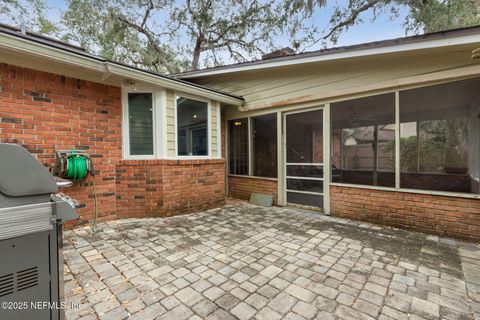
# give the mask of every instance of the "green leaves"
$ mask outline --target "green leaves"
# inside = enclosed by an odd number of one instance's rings
[[[258,58],[261,54],[288,46],[299,52],[325,47],[327,43],[333,43],[352,26],[362,23],[367,11],[375,18],[381,15],[397,16],[400,8],[408,8],[409,13],[404,24],[406,31],[429,32],[480,24],[480,8],[478,0],[350,0],[328,3],[330,15],[326,21],[318,21],[317,10],[327,10],[327,0],[180,0],[66,0],[67,10],[63,12],[60,23],[55,24],[46,18],[44,0],[0,0],[0,18],[8,23],[19,25],[24,23],[27,28],[42,33],[60,36],[63,40],[76,42],[89,51],[120,62],[159,72],[173,73],[234,62],[241,62]]]

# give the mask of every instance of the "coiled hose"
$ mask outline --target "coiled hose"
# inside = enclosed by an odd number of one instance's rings
[[[74,155],[74,151],[72,149],[72,156],[70,156],[67,160],[67,164],[68,162],[67,168],[66,177],[74,181],[82,180],[86,177],[88,170],[88,161],[86,157],[77,155]]]

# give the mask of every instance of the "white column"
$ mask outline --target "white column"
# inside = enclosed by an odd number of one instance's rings
[[[277,185],[278,203],[281,207],[286,205],[285,189],[285,164],[284,160],[285,148],[285,143],[283,133],[283,127],[284,125],[282,113],[279,110],[277,113]]]
[[[323,116],[323,148],[324,178],[324,186],[323,184],[324,192],[324,213],[330,216],[330,194],[331,160],[331,156],[330,152],[331,144],[330,107],[330,104],[326,104],[324,107]]]
[[[395,188],[398,189],[400,188],[400,122],[399,93],[397,90],[395,93]]]

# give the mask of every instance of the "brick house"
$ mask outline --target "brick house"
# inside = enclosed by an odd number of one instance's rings
[[[307,208],[333,215],[476,241],[480,240],[480,64],[471,51],[480,47],[480,27],[475,27],[295,55],[287,50],[279,51],[283,56],[270,55],[261,60],[168,76],[147,72],[88,54],[78,47],[4,26],[0,30],[0,141],[22,144],[48,167],[54,163],[57,149],[82,149],[92,154],[97,172],[96,180],[100,217],[105,220],[126,217],[145,217],[186,213],[224,205],[226,195],[247,199],[253,192],[273,195],[275,205]],[[92,177],[68,190],[68,194],[82,202],[81,223],[90,222],[93,212]]]

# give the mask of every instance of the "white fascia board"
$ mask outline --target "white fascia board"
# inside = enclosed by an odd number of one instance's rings
[[[35,43],[30,41],[6,34],[0,33],[0,49],[5,49],[22,54],[26,54],[44,59],[46,60],[55,61],[84,69],[86,69],[102,73],[106,71],[103,63],[94,59],[90,59],[86,57],[81,57],[72,53],[71,53],[39,43]]]
[[[227,95],[219,93],[200,87],[179,82],[169,78],[159,77],[144,71],[131,69],[125,66],[107,62],[109,73],[135,80],[157,85],[162,86],[177,91],[185,92],[191,94],[218,101],[227,104],[235,106],[239,106],[243,105],[243,100]]]
[[[284,59],[277,61],[265,62],[242,65],[216,69],[180,74],[175,76],[180,79],[190,79],[208,76],[234,73],[280,67],[303,64],[326,61],[340,60],[344,59],[394,53],[404,52],[418,50],[447,47],[456,45],[475,44],[480,43],[480,34],[465,35],[441,39],[421,40],[411,43],[388,45],[373,48],[357,49],[348,50],[343,52],[339,52],[327,53],[314,56],[304,57],[293,57]]]
[[[159,76],[143,71],[134,69],[114,63],[92,58],[71,52],[67,52],[57,48],[16,37],[11,35],[0,33],[0,50],[4,49],[22,54],[26,54],[32,56],[62,64],[67,64],[84,70],[88,70],[105,75],[105,79],[112,75],[114,75],[161,86],[166,88],[185,92],[198,95],[230,105],[239,106],[243,105],[243,100],[238,98],[208,90],[208,89],[184,83],[164,77]]]

